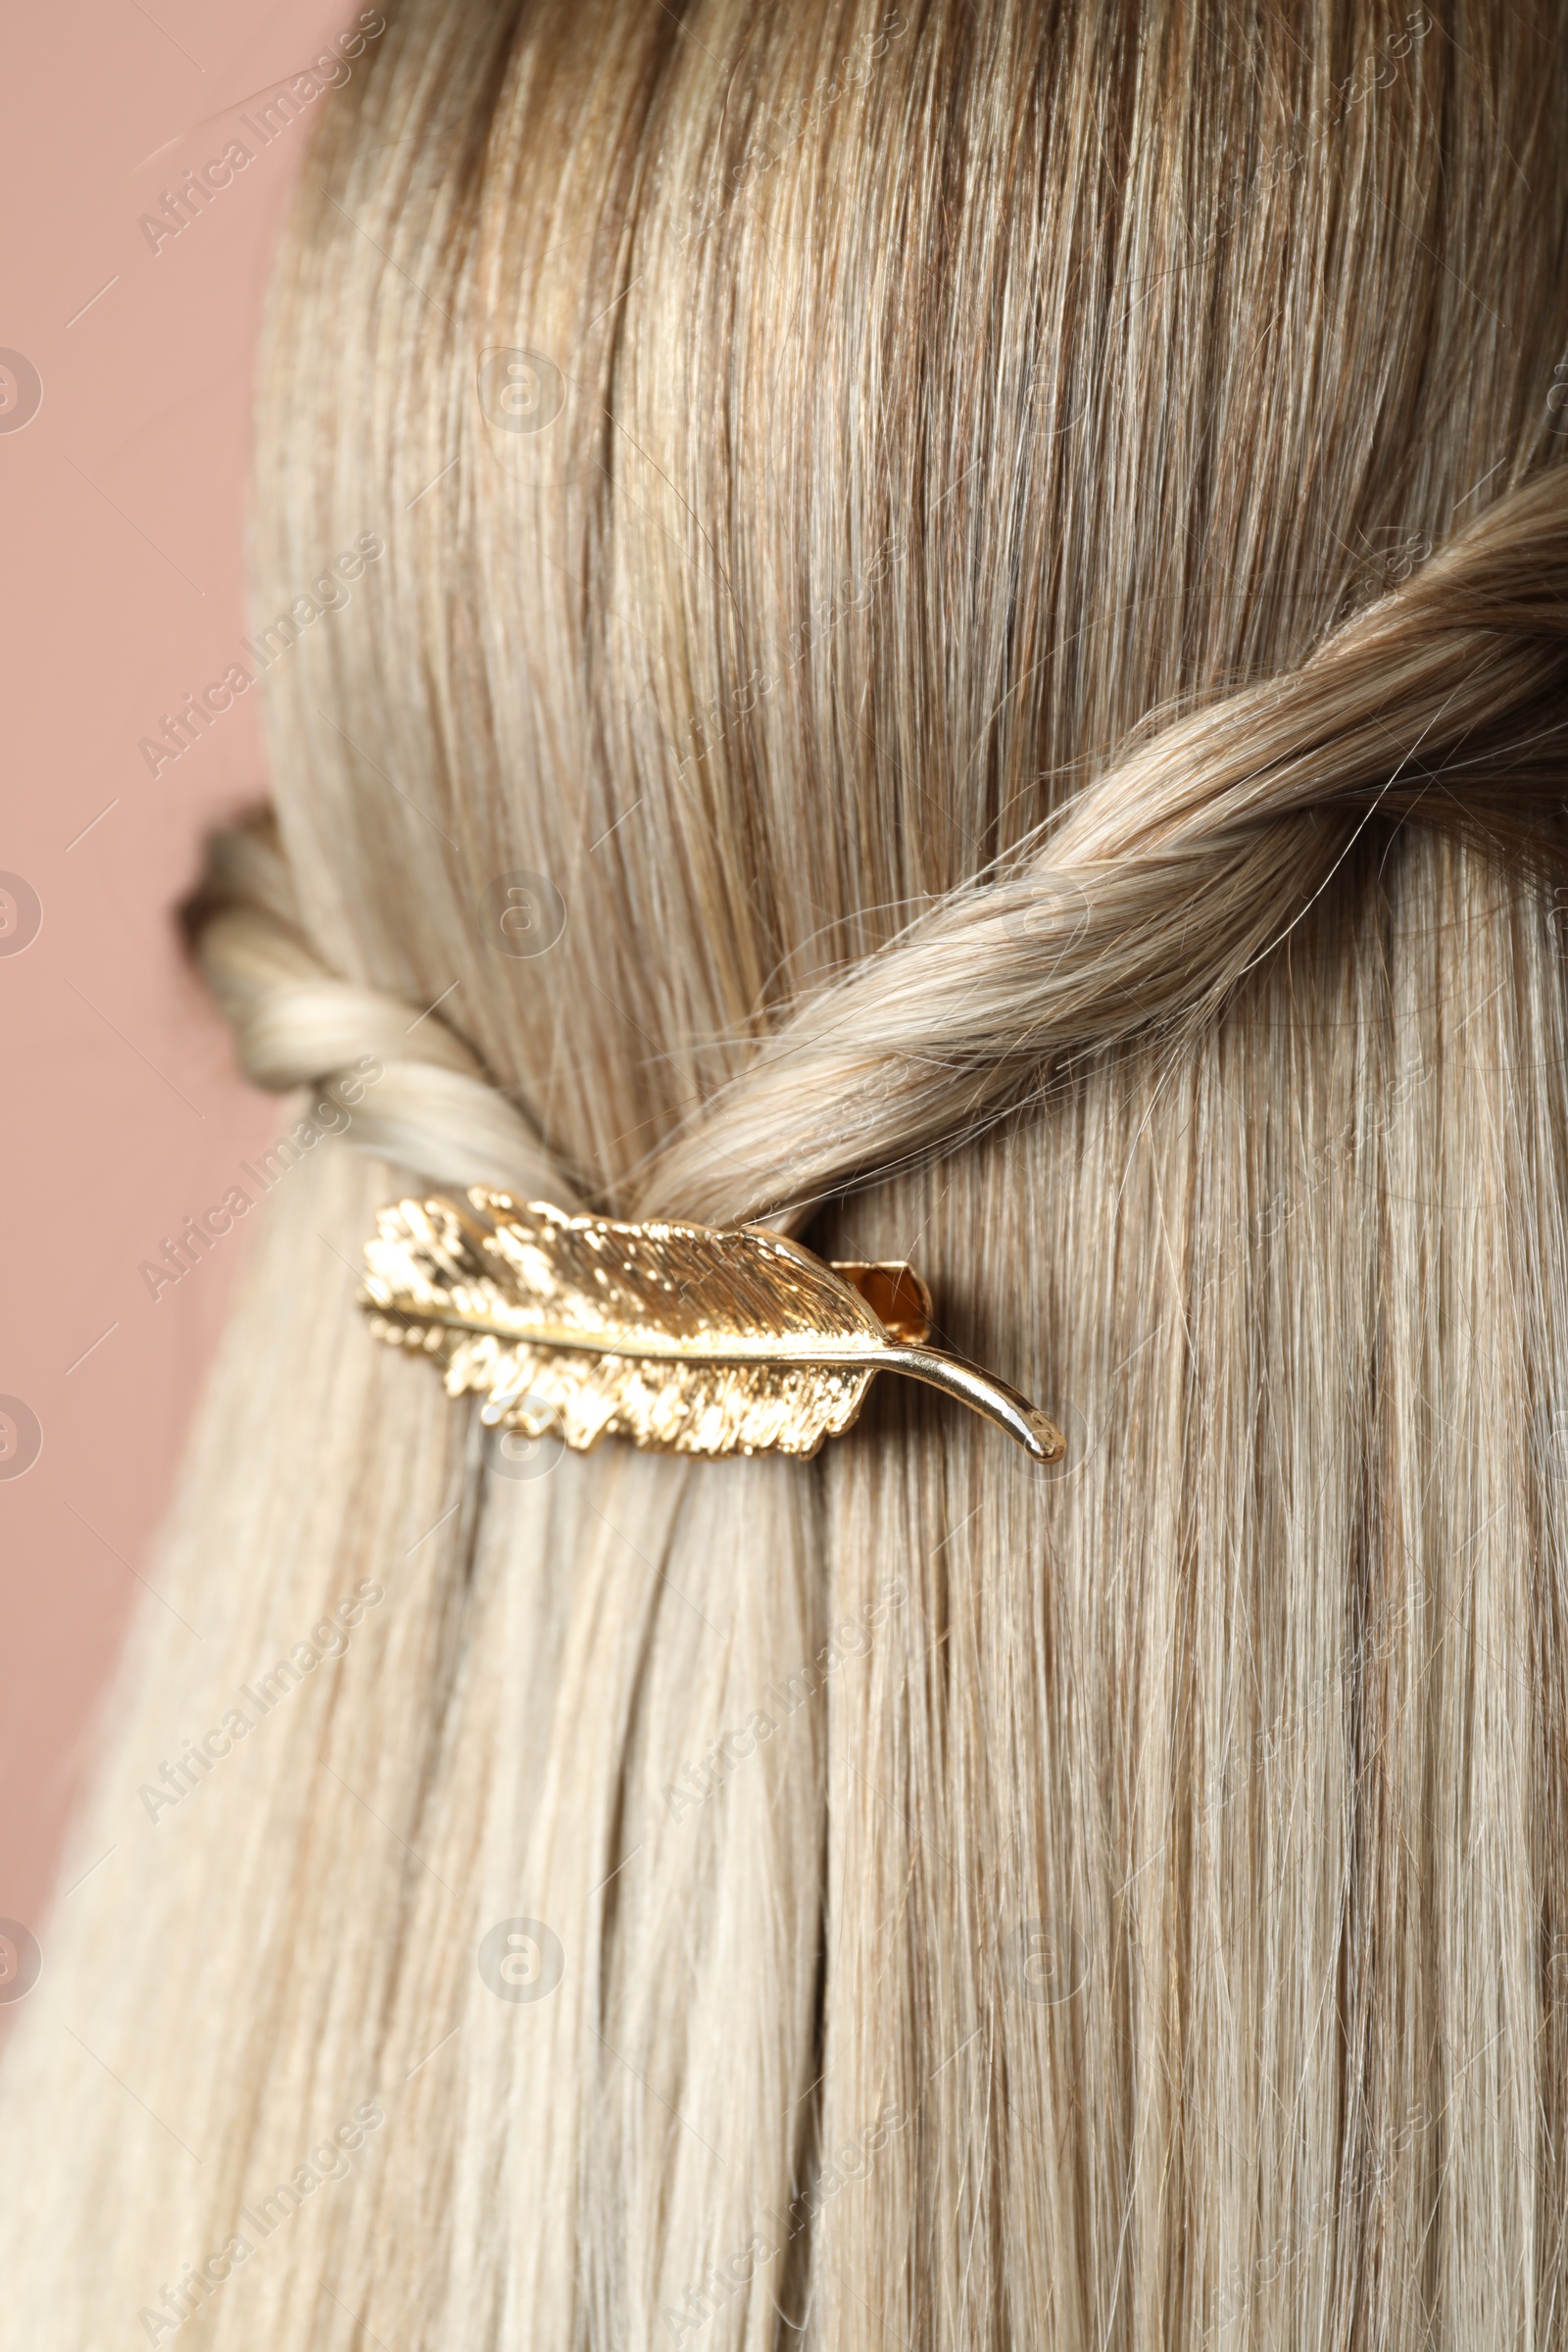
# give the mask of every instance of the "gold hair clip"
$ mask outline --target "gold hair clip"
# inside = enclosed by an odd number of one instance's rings
[[[952,1395],[1003,1428],[1040,1463],[1060,1459],[1066,1443],[1053,1422],[1018,1393],[961,1358],[926,1345],[932,1304],[924,1283],[905,1264],[826,1263],[791,1240],[758,1226],[721,1229],[676,1222],[630,1224],[581,1216],[474,1186],[465,1206],[447,1199],[408,1200],[379,1211],[375,1236],[364,1247],[368,1275],[359,1298],[378,1338],[428,1354],[444,1366],[448,1395],[482,1394],[481,1420],[538,1437],[557,1430],[569,1447],[583,1451],[605,1434],[624,1434],[642,1447],[705,1454],[776,1450],[805,1457],[852,1425],[878,1371],[898,1371]]]

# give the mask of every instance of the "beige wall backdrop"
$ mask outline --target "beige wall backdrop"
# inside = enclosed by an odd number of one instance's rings
[[[247,1236],[242,1222],[156,1298],[140,1267],[239,1180],[239,1166],[283,1128],[283,1104],[248,1090],[232,1072],[226,1038],[179,958],[170,921],[211,825],[267,793],[254,692],[222,685],[248,632],[242,593],[250,381],[269,253],[314,122],[334,100],[315,63],[332,43],[337,77],[356,70],[360,11],[336,0],[267,7],[231,0],[83,0],[50,9],[11,9],[0,37],[6,277],[0,296],[0,660],[5,663],[0,806],[0,1033],[4,1039],[4,1148],[0,1191],[0,1919],[36,1924],[48,1900],[65,1824],[91,1750],[95,1712],[133,1607],[157,1608],[155,1536]],[[187,701],[207,697],[177,759],[150,752]]]

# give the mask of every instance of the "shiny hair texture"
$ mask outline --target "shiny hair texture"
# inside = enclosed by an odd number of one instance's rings
[[[122,1851],[62,1907],[0,2090],[16,2180],[0,2213],[0,2339],[77,2346],[202,2339],[212,2352],[978,2352],[1562,2344],[1568,2129],[1568,1015],[1556,916],[1568,754],[1568,479],[1556,399],[1568,347],[1568,14],[1558,0],[407,0],[321,122],[275,270],[260,387],[253,567],[256,629],[294,619],[266,683],[273,810],[218,842],[188,928],[250,1074],[282,1092],[369,1071],[342,1135],[301,1145],[269,1199],[159,1564],[160,1608],[138,1626],[80,1846]],[[948,1340],[1038,1398],[1071,1433],[1066,1462],[1039,1473],[967,1414],[896,1383],[811,1463],[511,1448],[363,1328],[354,1266],[379,1201],[478,1181],[621,1215],[767,1220],[833,1256],[914,1259]],[[305,621],[311,578],[368,532],[386,551],[343,609]]]

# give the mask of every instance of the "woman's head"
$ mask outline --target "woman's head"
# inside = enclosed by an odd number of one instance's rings
[[[1543,21],[1449,25],[1421,8],[1289,12],[811,5],[785,9],[407,8],[316,146],[275,295],[262,404],[256,567],[258,621],[287,612],[329,549],[385,542],[352,608],[307,629],[269,678],[278,801],[309,916],[345,971],[444,1010],[600,1197],[626,1200],[653,1152],[789,1005],[1027,841],[1156,719],[1297,667],[1338,620],[1395,587],[1549,447],[1560,231],[1514,192],[1556,167]],[[547,889],[521,936],[502,936],[508,888]]]
[[[260,407],[254,575],[279,824],[224,843],[192,924],[249,1068],[275,1087],[360,1070],[347,1135],[383,1160],[314,1151],[281,1183],[171,1538],[166,1589],[218,1632],[198,1673],[147,1628],[92,1830],[166,1745],[262,1678],[367,1578],[386,1594],[336,1660],[315,1660],[143,1847],[139,1921],[88,1886],[59,1975],[150,2105],[199,2123],[204,2179],[154,2146],[139,2190],[118,2177],[106,2103],[83,2177],[47,2192],[51,2294],[107,2210],[106,2278],[218,2244],[359,2101],[386,2116],[343,2183],[297,2190],[288,2235],[210,2303],[216,2343],[427,2343],[1087,2345],[1549,2334],[1560,2298],[1564,1720],[1556,1421],[1568,1385],[1564,1006],[1544,877],[1559,855],[1568,512],[1551,393],[1564,336],[1563,9],[928,5],[412,5],[400,9],[317,139],[274,280]],[[428,1179],[504,1181],[624,1215],[774,1216],[837,1256],[911,1257],[932,1285],[941,1335],[1040,1397],[1073,1434],[1067,1462],[1042,1476],[935,1397],[887,1393],[815,1463],[500,1455],[473,1417],[361,1330],[352,1268],[376,1201]],[[35,2041],[12,2088],[24,2120],[53,2084]],[[168,1951],[194,1952],[195,2003],[168,1984]]]

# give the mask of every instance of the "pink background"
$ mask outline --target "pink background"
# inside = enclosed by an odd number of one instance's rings
[[[241,1226],[197,1270],[153,1302],[137,1265],[234,1181],[237,1164],[277,1132],[279,1106],[234,1074],[226,1035],[179,957],[170,920],[210,826],[267,792],[253,695],[238,700],[179,760],[152,776],[137,743],[234,661],[246,625],[242,589],[250,387],[266,272],[289,184],[331,95],[318,97],[177,235],[153,250],[138,219],[233,137],[238,117],[300,73],[361,11],[348,0],[298,0],[262,10],[220,0],[78,0],[77,6],[9,11],[0,74],[7,285],[0,299],[0,349],[23,353],[42,380],[41,406],[21,429],[0,430],[0,659],[4,664],[0,871],[22,875],[42,904],[42,926],[24,951],[0,954],[6,1148],[0,1168],[0,1395],[22,1398],[42,1423],[42,1451],[24,1476],[0,1477],[0,1915],[36,1926],[53,1879],[94,1715],[133,1605],[160,1606],[144,1588],[190,1416],[245,1243]],[[15,370],[0,376],[0,426],[20,413]]]

